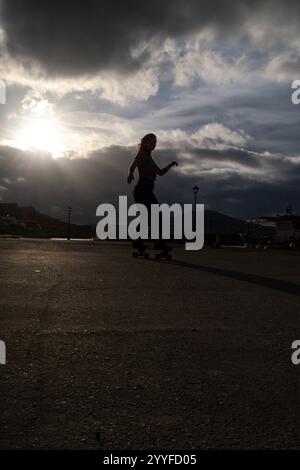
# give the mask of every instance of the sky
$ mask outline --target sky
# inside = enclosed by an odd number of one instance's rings
[[[300,78],[300,5],[298,0],[241,0],[155,0],[142,2],[135,0],[64,0],[0,0],[0,79],[6,83],[6,104],[0,104],[0,202],[15,202],[23,206],[31,205],[42,212],[65,219],[67,206],[73,207],[73,222],[90,223],[94,221],[97,206],[104,202],[116,203],[119,195],[128,195],[131,203],[133,186],[126,183],[128,169],[135,155],[137,145],[143,135],[153,131],[157,136],[157,147],[152,157],[160,167],[176,159],[178,167],[156,181],[156,193],[160,202],[193,202],[193,185],[199,186],[198,200],[208,209],[243,218],[283,212],[288,202],[300,213],[299,193],[300,175],[299,125],[300,107],[291,102],[292,82]]]

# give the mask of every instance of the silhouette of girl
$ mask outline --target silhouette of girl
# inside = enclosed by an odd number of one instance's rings
[[[157,141],[156,136],[151,133],[144,136],[138,146],[137,154],[129,170],[129,174],[127,180],[129,184],[132,182],[135,169],[138,168],[139,178],[137,185],[135,187],[133,192],[135,203],[139,203],[143,204],[147,207],[149,216],[151,209],[151,204],[158,204],[158,201],[154,193],[154,183],[157,175],[162,176],[166,174],[173,166],[177,166],[177,162],[174,161],[162,169],[158,167],[151,156],[151,152],[155,149]]]

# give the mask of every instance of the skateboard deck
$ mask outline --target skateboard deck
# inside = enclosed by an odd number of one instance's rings
[[[149,251],[155,251],[154,259],[158,260],[159,261],[164,259],[167,260],[171,260],[172,258],[172,247],[167,246],[167,245],[163,247],[155,247],[155,246],[150,248],[146,245],[142,243],[133,243],[133,249],[132,256],[135,258],[142,258],[147,259],[151,258]]]
[[[164,247],[166,248],[160,249],[155,248],[153,249],[158,251],[160,252],[156,253],[155,258],[157,260],[163,260],[161,259],[171,260],[172,258],[172,248],[168,246]]]
[[[148,246],[144,244],[134,244],[133,242],[133,249],[132,256],[135,258],[142,258],[147,259],[151,256],[150,255],[147,251],[148,250]]]

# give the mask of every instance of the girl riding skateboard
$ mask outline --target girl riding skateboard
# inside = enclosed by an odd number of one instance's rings
[[[154,161],[152,157],[151,152],[155,149],[157,141],[156,136],[151,133],[144,136],[139,144],[137,154],[129,170],[129,174],[127,180],[130,185],[133,180],[136,167],[139,173],[139,180],[135,187],[133,192],[135,203],[139,203],[143,204],[147,207],[149,216],[150,218],[151,209],[151,205],[159,203],[154,193],[154,183],[157,175],[162,176],[166,174],[173,166],[177,166],[177,162],[173,161],[164,168],[159,168]],[[168,251],[168,247],[164,241],[160,240],[159,242],[155,243],[154,248],[163,251]],[[139,240],[134,243],[134,247],[143,249],[144,244]]]

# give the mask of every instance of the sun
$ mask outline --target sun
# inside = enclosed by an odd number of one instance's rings
[[[54,119],[36,118],[28,118],[18,133],[16,140],[19,146],[26,149],[36,149],[48,152],[55,158],[63,155],[64,151],[64,146],[63,131],[58,122]]]

